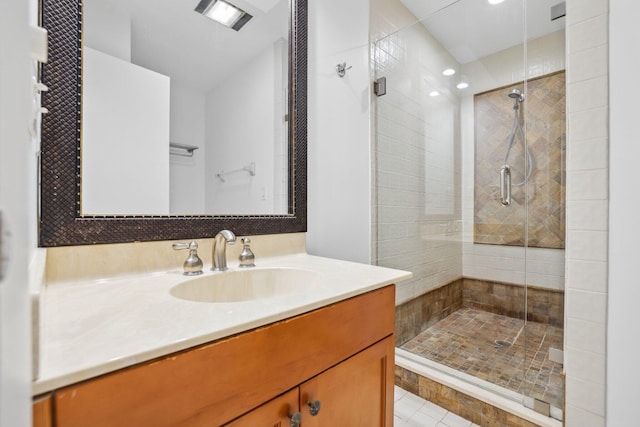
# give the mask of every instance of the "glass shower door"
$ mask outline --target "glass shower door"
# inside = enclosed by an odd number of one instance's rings
[[[562,91],[560,58],[558,24],[536,26],[528,21],[548,18],[548,12],[538,1],[525,12],[525,0],[494,6],[474,0],[460,0],[425,16],[417,8],[413,10],[417,23],[376,41],[372,48],[376,79],[386,78],[386,94],[376,97],[375,190],[374,234],[376,264],[413,271],[414,277],[397,287],[396,338],[400,353],[424,359],[426,364],[539,410],[535,399],[557,406],[550,384],[558,366],[548,366],[549,344],[561,346],[562,330],[547,328],[562,317],[560,300],[563,229],[563,171],[553,168],[564,155],[554,148],[563,137],[557,135],[562,116],[553,90]],[[528,38],[525,29],[535,27],[536,33]]]

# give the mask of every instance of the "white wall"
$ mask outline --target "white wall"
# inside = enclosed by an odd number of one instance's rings
[[[187,157],[176,154],[170,155],[170,214],[202,214],[206,213],[205,204],[205,155],[206,151],[205,138],[205,97],[203,93],[186,87],[179,86],[172,82],[170,92],[170,141],[174,143],[195,146],[199,148],[193,152],[193,157]],[[182,150],[172,150],[173,153],[187,154]]]
[[[29,245],[31,232],[28,228],[33,212],[28,209],[33,207],[34,196],[32,186],[33,160],[30,156],[31,149],[28,127],[30,123],[32,91],[31,84],[32,69],[29,57],[29,38],[28,27],[33,3],[22,0],[0,1],[0,208],[3,224],[2,237],[4,254],[8,255],[6,275],[0,283],[0,426],[31,426],[31,375],[30,318],[27,265],[31,249]]]
[[[462,201],[463,207],[463,240],[464,276],[482,279],[539,286],[554,289],[564,289],[564,250],[556,249],[512,247],[507,246],[474,244],[474,169],[475,165],[474,148],[474,94],[497,88],[530,78],[536,77],[565,69],[565,31],[561,31],[527,42],[527,50],[526,73],[523,46],[519,45],[464,65],[462,73],[470,79],[470,87],[465,90],[461,105],[463,153]]]
[[[82,214],[167,214],[169,210],[169,139],[170,81],[168,77],[92,49],[85,47],[83,59],[84,74],[83,85],[82,158]]]
[[[274,169],[275,160],[274,145],[287,143],[281,127],[287,126],[281,110],[277,110],[273,100],[282,95],[282,62],[280,54],[284,53],[277,43],[268,48],[237,72],[206,95],[206,206],[207,212],[219,214],[260,214],[281,213],[282,200],[275,200],[275,194],[282,195],[282,189],[274,188],[276,182],[281,182],[282,168]],[[224,183],[216,177],[216,173],[233,171],[255,163],[255,176],[242,172],[224,175]],[[283,149],[278,149],[276,153],[281,154]]]
[[[629,45],[631,41],[640,40],[640,30],[637,19],[640,14],[640,6],[636,0],[611,0],[609,31],[611,45],[609,58],[610,80],[610,166],[609,237],[609,268],[607,346],[607,400],[606,421],[608,426],[622,426],[638,419],[637,405],[640,400],[640,376],[637,369],[638,356],[640,352],[640,343],[636,338],[635,328],[640,324],[640,311],[638,307],[640,292],[637,267],[638,257],[638,242],[640,238],[640,224],[638,220],[640,209],[637,186],[640,181],[640,170],[638,163],[640,156],[640,128],[637,124],[638,114],[637,101],[640,97],[640,87],[637,83],[637,74],[640,69],[640,50]]]
[[[83,16],[84,22],[83,29],[84,45],[128,62],[131,62],[131,19],[129,15],[119,10],[112,4],[106,2],[96,1],[83,2]]]
[[[370,124],[369,33],[369,0],[325,0],[309,2],[308,46],[308,217],[307,250],[312,254],[366,263],[370,262],[371,248]],[[343,79],[337,76],[336,65],[343,62],[352,67]]]

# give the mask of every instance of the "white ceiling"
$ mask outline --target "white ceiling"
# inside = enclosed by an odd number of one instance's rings
[[[196,89],[209,90],[217,85],[242,65],[249,61],[278,39],[288,37],[289,13],[288,0],[230,0],[234,4],[254,16],[240,31],[230,29],[194,11],[199,0],[100,0],[119,16],[130,17],[131,29],[131,62],[171,77],[173,82]],[[88,2],[87,13],[92,13]]]
[[[427,29],[452,55],[461,65],[522,43],[525,38],[524,28],[526,23],[526,39],[533,39],[563,29],[565,25],[565,18],[550,21],[550,8],[563,0],[508,0],[496,5],[489,4],[487,0],[400,0],[416,16]]]

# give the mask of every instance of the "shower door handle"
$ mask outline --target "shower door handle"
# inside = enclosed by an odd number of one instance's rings
[[[509,206],[511,203],[511,176],[510,169],[509,165],[503,165],[500,171],[500,186],[501,204],[504,206]]]

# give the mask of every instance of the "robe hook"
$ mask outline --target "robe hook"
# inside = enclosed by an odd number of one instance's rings
[[[347,68],[347,63],[345,62],[341,63],[343,64],[338,64],[336,67],[337,72],[338,76],[342,78],[346,75],[346,71],[352,68],[352,66],[348,66]]]

